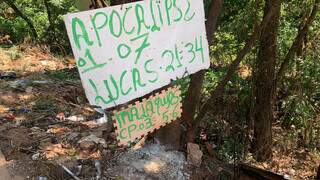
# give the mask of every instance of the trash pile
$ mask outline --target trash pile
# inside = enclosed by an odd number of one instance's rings
[[[121,154],[113,160],[115,162],[115,166],[107,169],[107,174],[111,177],[120,177],[123,179],[173,179],[179,180],[190,179],[190,169],[188,169],[189,164],[188,164],[186,159],[184,153],[176,151],[166,151],[166,148],[159,143],[156,138],[142,147],[138,149],[133,148]]]

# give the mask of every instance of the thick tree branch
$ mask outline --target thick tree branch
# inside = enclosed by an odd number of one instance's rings
[[[307,35],[309,27],[311,26],[316,17],[318,10],[319,12],[320,0],[315,0],[311,14],[307,20],[304,24],[303,28],[299,29],[298,34],[296,38],[288,52],[285,57],[279,69],[276,77],[275,82],[276,83],[280,82],[286,71],[288,67],[290,62],[296,55],[299,48],[303,42],[303,38]]]

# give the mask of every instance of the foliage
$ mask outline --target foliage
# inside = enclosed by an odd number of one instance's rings
[[[39,36],[39,41],[52,46],[54,51],[60,50],[57,46],[61,46],[66,49],[69,50],[68,40],[64,26],[63,15],[70,12],[76,11],[73,0],[62,1],[60,0],[52,0],[47,2],[48,6],[46,7],[44,1],[36,0],[38,1],[28,0],[18,0],[14,1],[15,5],[31,20]],[[0,3],[0,37],[5,35],[9,35],[14,43],[20,43],[27,39],[26,38],[31,36],[29,27],[24,20],[16,15],[12,8],[10,8],[6,3]]]

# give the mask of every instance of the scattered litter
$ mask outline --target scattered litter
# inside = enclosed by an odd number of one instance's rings
[[[39,160],[40,156],[40,153],[35,153],[37,154],[32,155],[32,160],[34,161]]]
[[[108,122],[107,116],[104,114],[104,116],[100,118],[95,120],[97,124],[104,124]]]
[[[17,74],[14,72],[0,72],[0,79],[13,79],[17,78]]]
[[[65,115],[62,111],[61,113],[57,114],[56,118],[61,121],[65,120]]]
[[[100,180],[101,178],[102,173],[101,170],[101,165],[100,161],[96,160],[95,161],[96,175],[96,180]]]
[[[76,180],[80,180],[80,178],[79,178],[71,171],[66,167],[63,165],[59,163],[57,164],[60,166],[70,175]]]
[[[67,127],[53,127],[47,130],[48,133],[57,134],[61,134],[73,131],[69,128]]]
[[[36,84],[46,84],[50,83],[50,81],[42,80],[43,81],[38,80],[34,80],[36,81],[31,81],[31,83]]]
[[[78,177],[80,175],[82,170],[83,166],[81,162],[81,160],[77,160],[76,173],[75,173]]]
[[[38,180],[47,180],[48,178],[43,176],[39,176]]]
[[[31,112],[31,110],[27,108],[20,108],[19,110],[18,108],[18,113],[23,114],[27,114],[27,113]]]
[[[100,138],[99,139],[96,135],[92,134],[86,137],[82,137],[84,138],[80,139],[78,143],[80,144],[84,142],[93,142],[98,145],[99,144],[103,146],[104,147],[106,147],[106,141],[104,139]]]
[[[80,122],[85,120],[85,117],[81,115],[76,115],[78,116],[71,116],[66,118],[66,120],[72,121],[75,122]]]
[[[11,114],[7,114],[7,116],[6,114],[4,118],[8,120],[15,120],[17,118],[15,116]]]
[[[9,84],[10,87],[15,89],[16,88],[25,88],[29,85],[34,84],[47,84],[51,82],[47,81],[43,81],[37,80],[34,81],[25,79],[23,80],[18,80],[14,81]]]
[[[29,82],[30,84],[30,81],[28,80],[16,80],[18,81],[14,81],[9,84],[10,87],[15,89],[18,88],[26,88]]]

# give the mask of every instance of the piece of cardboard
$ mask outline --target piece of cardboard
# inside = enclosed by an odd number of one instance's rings
[[[117,138],[119,146],[129,144],[137,139],[162,127],[181,117],[182,111],[181,93],[180,88],[176,86],[167,89],[148,98],[130,105],[128,107],[113,111],[113,115],[114,125],[116,129]]]

